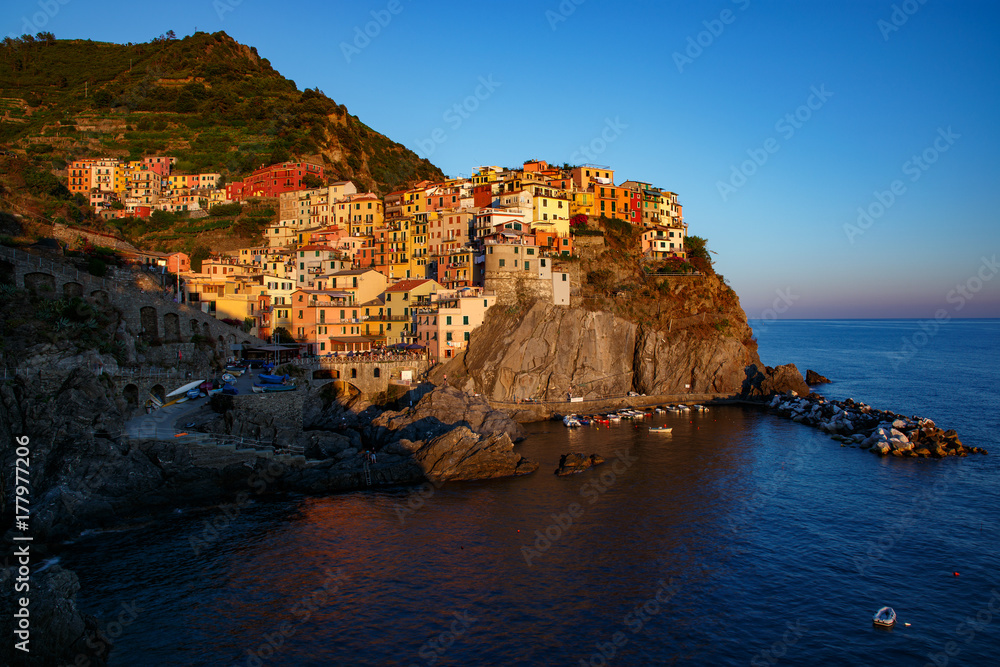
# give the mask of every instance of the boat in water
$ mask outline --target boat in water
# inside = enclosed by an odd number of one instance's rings
[[[896,622],[896,612],[890,607],[886,606],[881,608],[874,614],[873,621],[874,625],[882,627],[893,627]]]
[[[649,432],[651,433],[670,434],[672,431],[672,427],[657,426],[655,427],[649,427]]]
[[[583,425],[576,415],[568,415],[563,418],[563,422],[566,427],[579,427]]]

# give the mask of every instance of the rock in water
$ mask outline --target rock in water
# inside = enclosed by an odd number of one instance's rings
[[[601,456],[594,454],[587,456],[581,453],[562,454],[558,467],[555,472],[556,475],[564,476],[582,472],[587,469],[604,463],[605,461]]]
[[[806,384],[811,386],[813,385],[829,383],[831,382],[828,378],[810,369],[807,369],[805,380]]]
[[[763,371],[755,365],[747,366],[745,370],[746,377],[743,383],[741,398],[747,398],[764,397],[791,391],[801,396],[807,396],[810,392],[808,386],[797,368],[793,363],[776,367],[764,367]]]
[[[430,481],[451,481],[484,479],[528,474],[537,470],[539,464],[529,461],[513,451],[514,445],[507,433],[497,433],[484,437],[463,426],[433,439],[414,452],[413,457]]]
[[[464,426],[481,435],[488,436],[494,433],[505,433],[514,441],[522,440],[527,436],[524,428],[503,412],[492,409],[484,398],[468,394],[455,388],[445,386],[436,388],[422,397],[413,409],[398,411],[386,411],[371,421],[372,426],[381,432],[376,435],[376,439],[386,442],[403,438],[411,440],[426,440],[445,434],[456,426]]]

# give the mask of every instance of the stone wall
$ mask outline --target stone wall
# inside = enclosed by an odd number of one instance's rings
[[[520,272],[512,272],[502,273],[498,272],[486,278],[484,282],[484,290],[494,292],[497,297],[497,305],[506,305],[515,304],[521,301],[528,301],[543,300],[551,304],[553,297],[551,280],[543,280],[534,275],[527,274]]]
[[[73,248],[82,246],[84,241],[88,241],[93,245],[125,252],[138,252],[137,248],[130,244],[113,236],[76,228],[72,228],[60,223],[54,223],[53,228],[53,237],[66,243]]]
[[[51,294],[53,298],[80,296],[109,302],[121,311],[128,329],[135,335],[148,340],[159,340],[166,343],[190,342],[194,334],[213,339],[225,346],[235,343],[260,344],[259,339],[185,304],[178,304],[159,295],[145,293],[136,286],[135,277],[126,271],[113,278],[99,278],[78,270],[68,264],[6,247],[0,247],[0,264],[6,277],[12,280],[15,286]],[[224,347],[219,353],[228,357],[228,348]]]
[[[341,357],[316,359],[303,363],[296,363],[311,372],[313,387],[332,382],[344,382],[353,386],[361,392],[370,396],[387,390],[392,383],[405,385],[401,376],[403,371],[412,371],[412,380],[415,382],[425,374],[430,367],[430,363],[425,359],[420,358],[396,361],[364,361]]]

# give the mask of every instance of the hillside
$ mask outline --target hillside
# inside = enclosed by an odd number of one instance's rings
[[[0,144],[38,159],[62,178],[67,162],[80,157],[109,156],[136,159],[145,155],[166,154],[178,156],[177,170],[182,173],[217,172],[234,181],[262,165],[295,158],[320,163],[331,180],[353,180],[360,189],[384,193],[418,180],[444,178],[439,169],[410,150],[375,131],[319,90],[299,91],[294,81],[284,78],[253,48],[236,42],[225,33],[199,33],[180,39],[159,38],[149,43],[123,45],[82,40],[58,40],[40,33],[38,39],[5,39],[0,49]]]

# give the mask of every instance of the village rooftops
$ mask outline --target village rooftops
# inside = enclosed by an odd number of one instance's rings
[[[429,279],[411,279],[407,280],[403,280],[387,288],[385,292],[407,292],[411,291],[415,288],[426,283],[431,282]]]

